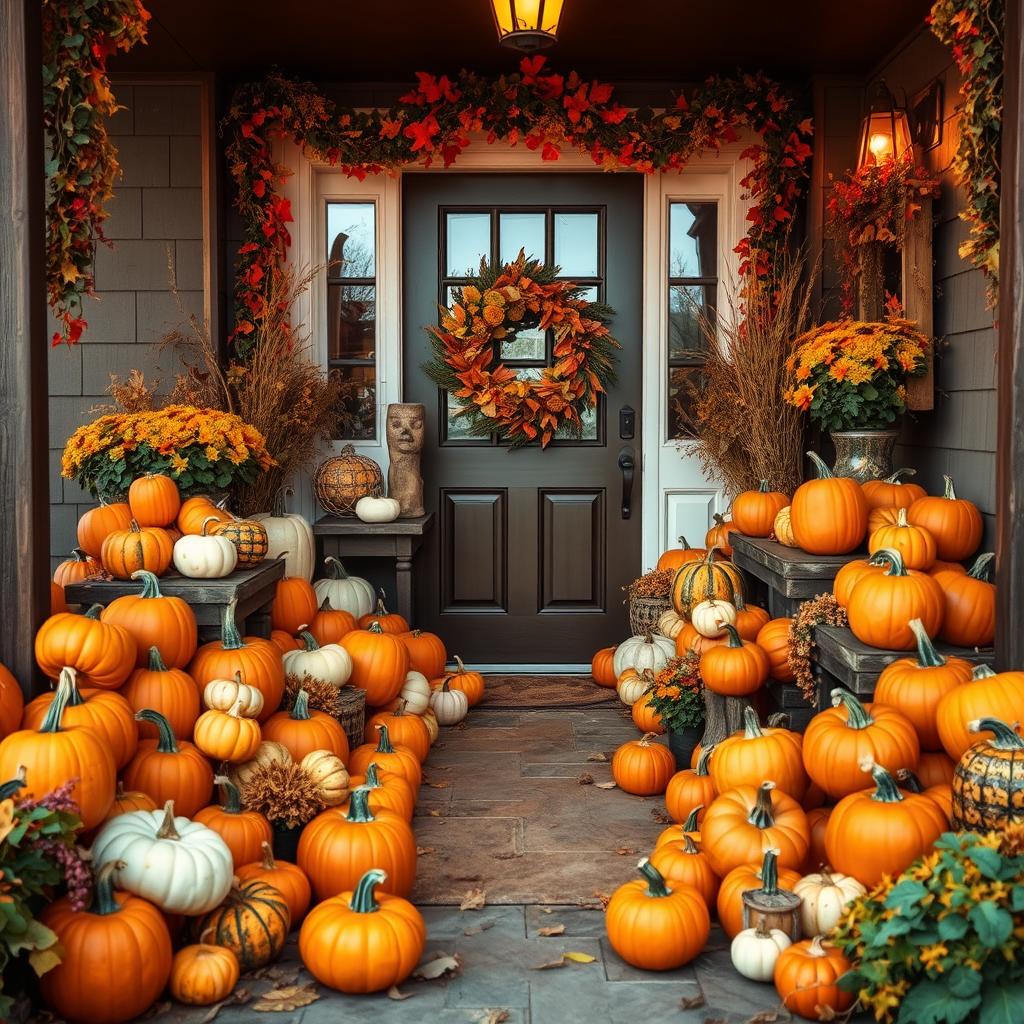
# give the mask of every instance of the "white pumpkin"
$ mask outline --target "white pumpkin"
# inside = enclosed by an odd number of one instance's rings
[[[649,670],[645,670],[635,676],[631,675],[618,681],[616,688],[616,692],[623,704],[630,707],[645,694],[655,681],[655,675]]]
[[[431,745],[438,741],[440,734],[439,724],[433,709],[429,707],[423,713],[421,717],[428,731]]]
[[[204,579],[224,578],[232,573],[237,565],[237,549],[229,538],[207,534],[207,524],[218,521],[216,517],[209,517],[203,521],[201,532],[197,535],[184,535],[175,542],[172,551],[172,558],[175,569],[182,575],[189,578]]]
[[[283,764],[289,764],[293,761],[290,751],[281,743],[274,741],[263,740],[260,744],[255,755],[248,761],[228,766],[228,775],[232,782],[241,789],[250,779],[256,770],[272,762]]]
[[[656,633],[630,637],[618,646],[613,657],[613,670],[617,679],[628,668],[634,668],[639,674],[647,668],[657,674],[676,653],[674,642],[665,636]]]
[[[92,865],[95,870],[112,861],[123,861],[125,866],[117,872],[116,883],[118,888],[149,900],[164,912],[192,916],[207,913],[221,904],[230,890],[234,874],[231,850],[218,833],[204,825],[184,817],[175,817],[173,801],[168,801],[163,810],[129,812],[112,818],[100,830],[91,848]]]
[[[285,555],[285,576],[300,577],[311,582],[315,561],[315,541],[311,525],[303,516],[285,512],[284,496],[291,493],[291,488],[283,488],[276,497],[273,512],[259,513],[250,517],[263,525],[268,537],[267,560]],[[332,607],[341,607],[332,600]]]
[[[440,687],[432,692],[430,699],[430,706],[433,711],[439,725],[448,726],[456,725],[466,717],[469,707],[467,695],[463,691],[450,688],[447,677]]]
[[[349,681],[353,668],[353,662],[347,650],[338,644],[319,645],[315,638],[308,631],[301,631],[300,636],[305,646],[301,649],[285,652],[282,659],[286,674],[294,674],[300,679],[307,674],[313,678],[330,683],[339,688]]]
[[[711,599],[700,602],[694,606],[691,612],[691,622],[697,632],[708,638],[718,638],[725,634],[725,625],[735,625],[737,614],[736,608],[732,603],[716,599]]]
[[[349,774],[342,759],[329,750],[314,750],[307,754],[300,763],[300,767],[310,775],[316,784],[319,796],[326,806],[338,806],[348,798]]]
[[[756,928],[750,928],[740,931],[734,938],[731,945],[731,959],[734,967],[743,977],[759,982],[769,982],[773,980],[776,963],[782,951],[789,947],[793,940],[781,929],[766,929],[763,922]]]
[[[428,680],[425,675],[415,670],[411,670],[407,673],[405,681],[399,695],[400,699],[405,700],[405,712],[420,716],[429,708],[429,701],[432,691]]]
[[[686,624],[686,620],[681,617],[672,607],[660,615],[656,625],[658,632],[667,637],[674,640],[682,630]]]
[[[802,898],[800,912],[802,933],[811,936],[827,934],[837,925],[847,904],[866,894],[866,887],[853,877],[823,869],[820,873],[815,873],[804,876],[793,887],[793,891]]]
[[[329,555],[325,560],[330,576],[314,582],[314,588],[319,605],[328,598],[332,608],[347,611],[357,619],[372,612],[376,599],[375,591],[368,581],[359,577],[349,576],[340,560]]]
[[[254,686],[248,686],[242,682],[242,672],[235,672],[235,679],[211,679],[203,688],[203,703],[209,711],[229,711],[238,703],[238,713],[244,718],[258,718],[263,708],[263,694]]]
[[[364,496],[357,501],[355,508],[356,516],[364,523],[387,523],[395,521],[398,517],[401,510],[400,502],[396,499],[388,497],[380,497]]]

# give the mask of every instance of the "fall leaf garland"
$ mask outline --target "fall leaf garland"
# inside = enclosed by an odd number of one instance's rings
[[[106,122],[118,109],[106,72],[107,59],[118,51],[126,51],[145,40],[150,15],[139,0],[43,0],[43,122],[49,154],[46,166],[46,270],[48,302],[62,329],[53,335],[52,344],[76,344],[88,324],[82,315],[82,296],[94,293],[93,256],[95,242],[105,242],[102,225],[108,214],[103,206],[113,193],[112,185],[120,170],[115,150],[108,136]]]

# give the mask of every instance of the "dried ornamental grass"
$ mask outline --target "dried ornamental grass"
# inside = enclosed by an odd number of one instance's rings
[[[637,598],[663,598],[668,597],[675,574],[674,569],[660,570],[655,569],[648,572],[621,588],[626,593],[627,599],[631,600]]]
[[[807,702],[813,705],[816,701],[817,687],[811,668],[811,659],[815,647],[814,627],[823,624],[838,626],[847,626],[847,614],[832,594],[823,594],[801,604],[790,629],[787,661],[794,674],[796,685]]]
[[[286,764],[274,761],[257,767],[242,788],[241,797],[245,809],[259,811],[276,827],[293,828],[307,824],[326,807],[319,793],[317,783],[309,773],[294,762]]]
[[[290,711],[300,690],[305,691],[309,709],[323,712],[334,718],[338,718],[342,711],[341,690],[331,683],[311,676],[307,673],[300,677],[293,673],[286,675],[283,707]]]

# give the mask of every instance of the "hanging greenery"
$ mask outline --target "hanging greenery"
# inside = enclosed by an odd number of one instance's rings
[[[960,245],[959,255],[983,270],[990,280],[989,301],[993,306],[997,298],[999,262],[1000,163],[1004,70],[1003,37],[1005,22],[1005,0],[938,0],[932,7],[929,19],[933,33],[944,43],[950,46],[961,77],[962,115],[960,125],[960,139],[953,163],[954,173],[967,192],[967,206],[959,216],[970,225],[970,237]]]
[[[627,169],[647,173],[680,169],[695,156],[737,141],[745,128],[757,138],[742,154],[753,163],[742,184],[751,205],[747,235],[737,246],[741,275],[752,281],[769,276],[780,258],[809,167],[812,121],[801,117],[793,97],[761,73],[711,78],[691,94],[680,94],[664,111],[632,110],[615,102],[612,85],[547,71],[544,57],[523,58],[519,72],[488,80],[466,70],[452,79],[419,72],[417,85],[389,110],[339,109],[312,84],[295,82],[278,73],[239,88],[222,127],[228,137],[227,158],[246,235],[236,268],[234,345],[241,356],[251,349],[257,322],[270,317],[286,322],[286,311],[267,303],[268,281],[279,274],[290,244],[291,206],[280,190],[291,170],[273,160],[270,141],[273,136],[290,136],[314,159],[333,165],[358,178],[415,164],[454,163],[474,133],[482,133],[488,142],[522,143],[546,161],[557,161],[564,146],[579,150],[607,170]]]
[[[119,109],[106,72],[107,59],[118,51],[126,51],[145,40],[150,15],[139,0],[43,0],[43,121],[48,153],[46,168],[46,273],[48,302],[62,329],[52,337],[52,343],[77,343],[87,325],[82,312],[82,297],[94,292],[93,259],[96,242],[105,242],[102,223],[108,215],[105,206],[120,168],[107,131],[107,120]]]

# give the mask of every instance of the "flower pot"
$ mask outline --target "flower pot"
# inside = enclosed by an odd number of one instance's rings
[[[304,826],[286,827],[273,823],[273,840],[272,845],[275,858],[294,863],[296,863],[299,840]]]
[[[892,473],[893,450],[899,433],[897,429],[887,430],[839,431],[830,432],[837,456],[832,472],[837,476],[850,477],[860,482],[887,477]]]
[[[677,770],[682,770],[690,768],[693,751],[700,742],[704,731],[703,726],[698,726],[676,731],[668,731],[668,745],[675,758]]]

